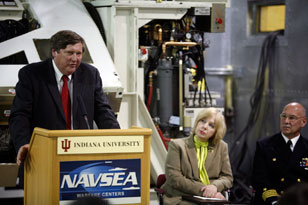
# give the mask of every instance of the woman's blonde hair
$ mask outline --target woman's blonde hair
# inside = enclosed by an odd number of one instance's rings
[[[216,130],[216,131],[213,138],[212,136],[209,140],[209,143],[213,145],[215,145],[219,143],[223,138],[226,132],[226,127],[225,120],[224,116],[221,111],[220,112],[217,108],[211,107],[210,108],[206,108],[199,112],[199,113],[196,118],[192,131],[192,134],[194,137],[195,133],[196,127],[199,121],[210,117],[215,117],[215,122],[214,122]]]

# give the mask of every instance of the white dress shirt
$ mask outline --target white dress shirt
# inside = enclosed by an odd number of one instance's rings
[[[73,106],[73,82],[72,75],[69,75],[68,78],[68,87],[70,99],[71,105],[71,129],[73,129],[73,110],[72,112]],[[55,75],[59,92],[60,92],[60,96],[61,95],[63,83],[62,77],[63,75],[59,69],[56,65],[53,59],[52,62],[55,73]]]

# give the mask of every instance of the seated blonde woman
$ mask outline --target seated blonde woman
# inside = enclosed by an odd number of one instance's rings
[[[225,199],[221,192],[232,187],[233,179],[228,152],[228,145],[222,139],[226,132],[226,126],[223,114],[217,108],[206,108],[197,115],[191,135],[186,138],[172,140],[169,145],[165,168],[166,181],[162,188],[165,192],[163,201],[165,205],[186,204],[191,204],[193,203],[182,200],[182,195],[195,195],[207,197]]]

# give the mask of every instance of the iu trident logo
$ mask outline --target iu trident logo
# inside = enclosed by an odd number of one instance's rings
[[[62,149],[64,149],[64,152],[67,152],[68,149],[70,149],[70,145],[71,141],[66,139],[63,141],[61,141],[62,145]]]

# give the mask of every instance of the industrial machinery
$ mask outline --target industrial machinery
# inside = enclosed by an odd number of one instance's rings
[[[91,2],[100,14],[105,30],[107,47],[118,71],[124,89],[122,101],[118,118],[122,127],[129,127],[135,125],[151,128],[154,132],[151,141],[151,173],[152,179],[156,179],[159,174],[164,173],[164,165],[167,152],[167,143],[170,138],[183,137],[189,134],[194,118],[200,109],[209,106],[215,106],[224,109],[225,104],[223,99],[225,94],[224,85],[224,76],[218,83],[224,89],[219,92],[214,92],[209,89],[204,62],[206,50],[209,44],[204,32],[224,32],[225,24],[225,8],[229,5],[228,1],[212,1],[207,0],[193,1],[169,1],[111,0],[107,1],[96,0]],[[210,72],[215,73],[216,69]]]
[[[151,115],[166,137],[175,137],[179,134],[172,134],[172,127],[179,131],[183,131],[184,136],[189,135],[191,126],[191,115],[187,112],[183,112],[188,108],[200,108],[212,106],[216,106],[213,100],[206,81],[206,76],[204,66],[205,51],[209,44],[204,34],[205,31],[211,31],[206,28],[205,24],[200,24],[198,19],[202,17],[205,23],[207,18],[215,18],[217,26],[214,29],[223,28],[223,16],[214,17],[209,15],[211,11],[200,14],[200,8],[191,8],[185,16],[179,20],[170,21],[166,20],[156,21],[147,24],[140,29],[140,53],[148,54],[149,58],[144,64],[146,85],[145,89],[146,103]],[[222,15],[224,10],[224,5],[220,4],[214,5],[211,9]],[[218,8],[220,8],[220,12],[217,12]],[[156,92],[154,96],[152,92]]]

